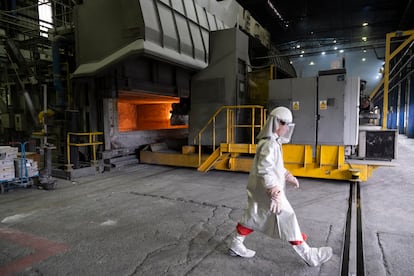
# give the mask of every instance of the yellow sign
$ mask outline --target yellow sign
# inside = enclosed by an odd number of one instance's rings
[[[320,110],[326,110],[327,108],[327,100],[321,100],[319,106]]]
[[[300,105],[299,101],[294,101],[292,104],[292,109],[295,110],[299,110],[300,109]]]

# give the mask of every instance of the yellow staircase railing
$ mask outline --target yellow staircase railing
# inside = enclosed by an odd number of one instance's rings
[[[103,142],[99,141],[98,140],[97,136],[99,136],[103,135],[103,132],[81,132],[83,133],[68,132],[67,135],[66,142],[67,159],[66,170],[71,172],[73,164],[70,163],[71,159],[70,152],[71,147],[80,147],[91,146],[92,148],[92,152],[91,165],[93,166],[97,165],[97,160],[96,147],[103,144]],[[71,142],[71,137],[86,137],[87,142]]]
[[[223,154],[222,153],[220,148],[217,148],[202,164],[198,167],[198,171],[206,172],[207,171],[214,167],[215,164],[219,161],[224,158],[227,158],[230,154],[231,153]]]
[[[266,120],[266,110],[263,106],[257,105],[240,105],[238,106],[223,106],[216,111],[208,121],[206,125],[202,128],[194,139],[194,145],[198,143],[199,165],[198,170],[204,172],[214,168],[215,164],[227,158],[231,155],[234,156],[241,153],[254,153],[252,149],[253,147],[255,150],[255,134],[256,130],[260,130]],[[210,126],[212,129],[212,144],[213,152],[203,163],[201,162],[202,156],[202,139],[205,132]],[[226,112],[226,140],[224,144],[223,141],[217,141],[217,133],[216,124],[217,118],[222,112]],[[246,128],[250,134],[250,140],[248,144],[236,144],[236,128]],[[250,111],[249,123],[244,124],[237,121],[235,116],[239,110],[245,110]],[[217,142],[220,142],[220,146],[216,148]],[[234,152],[231,150],[236,148],[239,149]]]

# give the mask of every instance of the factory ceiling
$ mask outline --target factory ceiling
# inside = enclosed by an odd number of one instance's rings
[[[249,11],[256,20],[271,33],[271,40],[284,55],[293,56],[304,51],[310,54],[331,49],[338,45],[344,49],[361,48],[384,48],[386,33],[401,30],[414,29],[414,0],[312,0],[291,0],[287,1],[265,0],[237,0],[239,4]]]

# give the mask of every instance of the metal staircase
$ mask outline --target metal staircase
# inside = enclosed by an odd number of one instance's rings
[[[27,79],[29,81],[36,83],[36,78],[35,74],[32,69],[27,63],[25,58],[21,52],[15,41],[12,39],[7,37],[4,39],[6,52],[11,63],[17,64],[18,68],[18,72],[16,69],[16,76],[20,85],[23,90],[24,86],[23,82]]]
[[[229,169],[231,169],[233,163],[232,160],[237,157],[243,154],[255,154],[256,148],[255,137],[262,127],[266,119],[266,111],[263,106],[255,105],[244,105],[240,106],[224,106],[217,110],[198,134],[195,139],[194,144],[198,144],[199,164],[198,171],[204,172],[217,167],[223,167]],[[202,163],[202,140],[203,136],[209,128],[211,128],[213,153]],[[217,136],[216,124],[217,118],[222,112],[226,113],[226,141],[217,141]],[[216,147],[217,143],[220,146]]]

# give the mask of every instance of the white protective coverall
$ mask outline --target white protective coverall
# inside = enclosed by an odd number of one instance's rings
[[[333,252],[331,247],[312,248],[303,239],[297,220],[295,213],[286,197],[285,193],[286,189],[285,185],[286,179],[298,188],[299,182],[284,168],[282,149],[282,143],[289,142],[294,127],[291,111],[285,107],[277,107],[271,112],[269,117],[258,136],[259,141],[257,145],[256,153],[251,171],[249,176],[247,188],[248,200],[248,205],[239,223],[244,229],[240,229],[238,224],[236,231],[229,248],[229,255],[250,258],[254,256],[256,252],[247,248],[243,243],[250,230],[254,230],[262,232],[270,236],[282,239],[291,243],[294,249],[305,262],[310,266],[318,266],[328,261],[332,257]],[[286,131],[286,126],[289,127],[289,132]]]
[[[240,224],[250,229],[261,232],[271,237],[289,241],[302,241],[303,237],[294,211],[285,195],[286,188],[285,175],[287,171],[284,167],[281,138],[273,132],[278,126],[277,117],[270,117],[257,138],[260,139],[257,145],[256,153],[251,170],[249,175],[247,188],[248,204],[244,214],[241,219]],[[277,185],[281,191],[281,212],[277,214],[272,213],[269,209],[271,199],[266,190]]]

